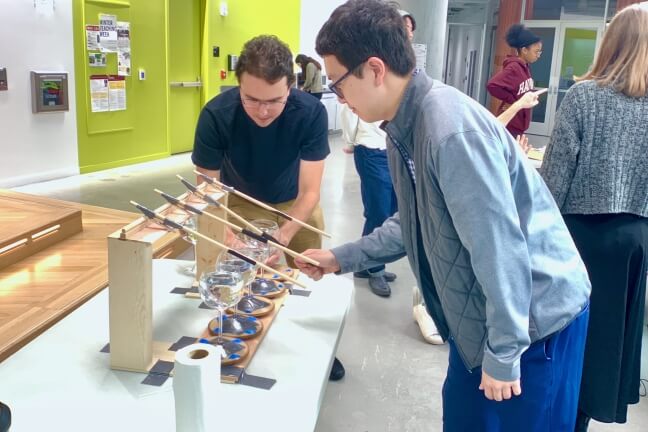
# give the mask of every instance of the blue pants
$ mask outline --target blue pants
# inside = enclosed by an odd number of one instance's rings
[[[356,145],[354,149],[354,160],[361,184],[361,196],[364,209],[365,222],[362,234],[363,236],[369,234],[397,211],[397,202],[389,172],[386,151],[366,147],[362,145]],[[385,265],[369,269],[371,273],[384,270]]]
[[[450,340],[449,367],[443,389],[443,409],[444,431],[449,432],[519,432],[573,432],[576,419],[584,349],[589,313],[588,307],[564,329],[543,340],[533,343],[521,357],[521,382],[522,394],[500,402],[488,400],[479,388],[482,374],[481,366],[469,372],[458,354],[454,341]]]

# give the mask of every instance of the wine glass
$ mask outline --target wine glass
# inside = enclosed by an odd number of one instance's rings
[[[219,316],[220,329],[222,329],[223,323],[223,316],[226,309],[237,304],[241,297],[243,288],[243,279],[240,273],[217,270],[203,273],[200,277],[199,282],[199,290],[202,300],[207,306],[218,310]],[[222,336],[223,332],[219,331],[217,335],[217,343],[225,349],[228,356],[232,350],[231,347],[226,346]]]
[[[187,275],[196,277],[197,248],[197,238],[194,234],[182,231],[182,238],[186,241],[192,245],[194,253],[194,261],[191,267],[187,267],[184,271]],[[180,224],[184,227],[188,228],[194,231],[198,231],[198,223],[196,215],[190,215],[186,220]]]
[[[218,271],[236,272],[240,273],[243,279],[243,285],[244,289],[254,280],[258,267],[257,265],[248,262],[226,251],[222,251],[217,258],[215,268]],[[260,325],[253,317],[247,317],[241,318],[239,315],[238,302],[234,307],[234,315],[221,324],[219,328],[221,333],[225,333],[243,337],[246,336],[251,336],[257,333],[260,329]],[[241,251],[242,255],[253,257],[251,253],[245,249]]]

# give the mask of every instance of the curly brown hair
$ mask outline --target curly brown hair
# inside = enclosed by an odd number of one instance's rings
[[[241,77],[244,72],[264,80],[271,84],[276,83],[286,76],[288,86],[292,86],[295,81],[295,77],[293,69],[293,57],[288,45],[273,35],[260,35],[246,42],[241,52],[236,66],[235,73],[240,83]]]

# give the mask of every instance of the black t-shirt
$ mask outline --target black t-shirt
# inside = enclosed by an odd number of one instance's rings
[[[192,161],[196,166],[211,170],[220,170],[222,182],[264,202],[277,203],[295,199],[298,192],[299,168],[300,160],[311,161],[324,160],[329,153],[327,113],[323,105],[314,97],[298,89],[291,89],[286,105],[281,115],[266,127],[258,127],[243,109],[238,87],[217,96],[207,103],[201,112],[196,130]]]

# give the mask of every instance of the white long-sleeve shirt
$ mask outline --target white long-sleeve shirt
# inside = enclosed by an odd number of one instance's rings
[[[343,104],[341,113],[342,133],[344,139],[347,145],[351,146],[356,145],[362,145],[369,148],[382,150],[386,149],[386,133],[380,129],[381,122],[367,123],[362,120],[345,104]]]

